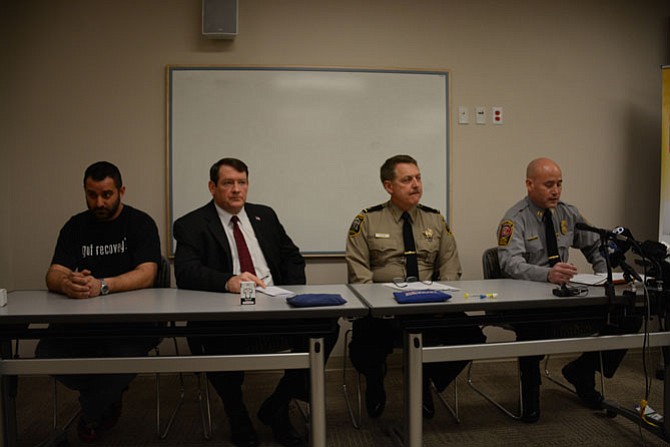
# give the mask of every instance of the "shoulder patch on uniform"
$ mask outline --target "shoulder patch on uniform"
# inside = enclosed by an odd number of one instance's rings
[[[436,209],[426,206],[422,204],[419,204],[418,207],[419,208],[427,212],[440,214],[440,211]]]
[[[506,220],[501,222],[498,232],[498,246],[507,246],[513,234],[514,228],[514,222],[510,220]]]
[[[349,237],[352,237],[357,235],[360,233],[362,225],[365,219],[365,209],[364,211],[358,214],[353,221],[350,227],[349,232]]]

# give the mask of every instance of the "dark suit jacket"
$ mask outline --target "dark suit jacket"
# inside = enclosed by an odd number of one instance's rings
[[[233,262],[228,240],[212,200],[204,206],[191,212],[175,221],[173,228],[174,236],[177,242],[174,263],[176,280],[178,288],[223,292],[227,281],[233,276]],[[286,233],[275,212],[268,206],[246,203],[245,208],[264,256],[269,266],[275,285],[283,285],[306,284],[305,262],[297,247]]]

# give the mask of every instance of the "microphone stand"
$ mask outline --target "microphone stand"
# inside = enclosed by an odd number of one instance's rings
[[[602,406],[608,417],[612,418],[618,415],[623,417],[637,424],[640,428],[644,429],[659,438],[666,441],[670,441],[670,422],[663,419],[644,422],[640,413],[641,409],[633,409],[623,406],[616,402],[607,399],[603,399]],[[606,262],[607,270],[607,280],[605,286],[610,308],[607,318],[609,325],[611,314],[614,309],[615,291],[612,276],[612,270],[610,256],[607,247],[607,237],[601,233],[601,249]],[[669,351],[667,346],[662,346],[664,359],[663,382],[663,411],[667,412],[670,407],[670,371],[668,368],[668,360],[665,354]],[[667,323],[670,300],[662,300],[665,305],[663,309],[659,309],[659,316]],[[628,265],[623,261],[618,263],[624,269],[624,273],[641,280],[640,276]],[[631,237],[633,245],[637,247],[643,257],[644,255],[636,241]],[[634,304],[635,295],[634,293],[631,299]],[[664,289],[661,293],[665,293]]]
[[[611,261],[608,246],[608,236],[602,233],[600,235],[600,249],[606,264],[607,278],[605,284],[605,293],[608,301],[607,324],[611,324],[611,316],[616,296],[613,279]]]
[[[621,416],[637,424],[640,429],[644,429],[663,440],[670,441],[670,419],[660,419],[647,418],[640,414],[643,411],[641,407],[646,406],[646,402],[640,402],[640,407],[633,409],[625,407],[613,401],[604,398],[601,405],[609,417]],[[616,245],[616,234],[578,223],[576,227],[581,230],[594,232],[600,235],[600,249],[606,263],[607,273],[607,279],[605,285],[605,291],[609,307],[607,315],[607,324],[611,324],[611,318],[617,307],[616,296],[612,274],[612,261],[607,243],[609,238],[613,238]],[[670,277],[670,264],[667,271],[661,270],[658,274],[666,281],[662,281],[662,290],[658,290],[664,299],[661,300],[664,305],[659,311],[659,316],[666,325],[670,311]],[[670,346],[662,345],[664,357],[664,367],[663,408],[665,412],[670,408],[670,371],[668,367],[670,362],[666,355],[670,350]],[[623,253],[627,249],[622,249],[618,257],[614,258],[624,271],[624,277],[628,276],[639,280],[643,279],[623,260]],[[627,301],[634,306],[636,296],[635,292],[624,291],[621,306],[624,310],[621,315],[625,317],[625,305]],[[645,253],[629,232],[625,236],[637,253],[643,257],[643,263],[646,257]],[[645,282],[648,280],[645,269]],[[628,296],[629,300],[624,299]]]

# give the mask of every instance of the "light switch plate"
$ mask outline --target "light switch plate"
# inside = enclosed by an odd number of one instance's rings
[[[469,108],[466,106],[459,106],[458,109],[458,123],[461,124],[469,124]]]
[[[476,120],[476,124],[485,124],[486,122],[486,116],[485,107],[481,106],[476,106],[475,109]]]

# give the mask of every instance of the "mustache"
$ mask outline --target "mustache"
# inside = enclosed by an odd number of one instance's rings
[[[91,210],[92,213],[97,216],[107,216],[111,214],[112,210],[108,209],[110,208],[99,207]]]

